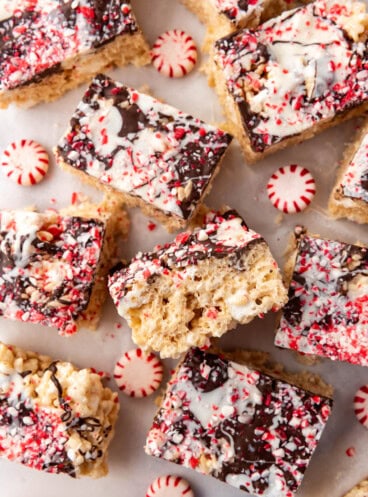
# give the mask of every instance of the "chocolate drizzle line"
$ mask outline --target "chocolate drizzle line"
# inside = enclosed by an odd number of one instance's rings
[[[81,417],[74,413],[69,403],[63,396],[63,390],[58,378],[58,362],[54,361],[41,374],[50,373],[50,379],[57,391],[58,401],[60,407],[64,412],[60,415],[44,409],[33,403],[32,399],[23,397],[20,392],[15,399],[6,392],[0,395],[0,429],[5,432],[5,437],[9,436],[20,445],[25,445],[19,462],[31,467],[53,473],[65,473],[72,477],[77,477],[75,465],[68,455],[66,446],[69,436],[76,431],[81,438],[92,444],[87,454],[79,451],[87,463],[102,457],[103,453],[98,444],[111,432],[111,426],[101,430],[101,422],[95,417]],[[59,420],[64,424],[65,428],[60,431],[58,426]],[[33,371],[25,371],[19,375],[24,377]],[[92,439],[96,443],[91,443]]]

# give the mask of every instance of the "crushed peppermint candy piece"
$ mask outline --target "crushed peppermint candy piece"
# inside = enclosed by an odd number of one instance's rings
[[[6,176],[18,184],[24,186],[29,186],[34,185],[42,181],[48,171],[49,163],[49,158],[45,149],[38,142],[28,139],[22,139],[22,140],[10,143],[1,156],[1,169]]]
[[[363,385],[357,392],[354,398],[354,411],[357,418],[360,423],[366,428],[368,428],[368,385]]]
[[[147,354],[139,348],[128,351],[124,354],[115,365],[114,374],[114,378],[120,390],[130,397],[145,397],[156,391],[162,381],[163,373],[163,367],[161,361],[152,353]]]
[[[356,449],[353,447],[348,447],[345,452],[348,457],[354,457],[356,454]]]
[[[166,476],[161,476],[155,479],[147,490],[146,497],[194,497],[194,494],[189,484],[186,480],[179,476],[165,475]]]
[[[307,169],[297,165],[293,164],[284,167],[280,167],[271,177],[267,185],[267,193],[270,200],[274,207],[285,213],[290,214],[303,211],[311,202],[316,192],[315,184],[315,180]]]
[[[178,78],[187,75],[194,67],[197,61],[197,49],[192,37],[182,30],[174,29],[166,32],[159,36],[154,44],[151,52],[152,62],[154,67],[165,76]]]

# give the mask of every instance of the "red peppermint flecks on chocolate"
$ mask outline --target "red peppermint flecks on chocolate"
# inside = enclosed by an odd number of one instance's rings
[[[153,66],[161,73],[168,77],[182,77],[189,73],[194,67],[197,61],[197,49],[192,37],[184,31],[175,29],[166,32],[159,36],[152,48],[151,54]]]
[[[354,411],[356,416],[358,420],[364,427],[368,428],[368,385],[363,385],[357,392],[354,398]]]
[[[161,476],[154,480],[148,489],[145,497],[194,497],[194,494],[188,482],[184,479],[178,476],[168,475],[164,475],[166,476]]]
[[[124,354],[115,365],[114,374],[114,378],[120,390],[130,397],[145,397],[156,391],[162,381],[163,373],[163,367],[161,361],[152,353],[147,354],[138,348],[129,351]]]
[[[311,174],[306,168],[294,164],[284,167],[280,167],[271,177],[267,185],[267,193],[270,200],[274,207],[285,213],[295,213],[303,211],[311,202],[316,192],[315,181]]]

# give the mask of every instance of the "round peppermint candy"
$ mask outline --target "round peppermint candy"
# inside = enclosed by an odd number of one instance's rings
[[[161,476],[154,480],[148,489],[145,497],[194,497],[193,492],[188,482],[184,479],[178,476],[168,475],[164,475],[166,476]]]
[[[364,427],[368,428],[368,385],[364,385],[357,391],[354,400],[354,411],[356,416],[358,420]]]
[[[267,185],[267,191],[269,199],[274,206],[282,212],[291,214],[303,211],[311,202],[316,192],[315,181],[311,174],[306,168],[294,164],[279,168],[271,177]]]
[[[197,61],[197,49],[192,37],[182,30],[173,29],[166,32],[159,36],[152,48],[151,55],[153,66],[161,73],[168,77],[182,77],[189,73],[193,68]]]
[[[40,182],[45,176],[48,170],[49,164],[49,158],[45,149],[38,143],[32,140],[23,139],[16,142],[12,142],[3,152],[1,159],[1,169],[8,177],[18,184],[24,186],[30,186]]]
[[[156,391],[162,381],[163,373],[163,367],[161,361],[152,353],[147,354],[139,348],[128,351],[124,354],[115,365],[114,374],[114,378],[120,390],[132,397],[145,397]]]

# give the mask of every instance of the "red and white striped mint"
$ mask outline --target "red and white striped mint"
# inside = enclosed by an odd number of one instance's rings
[[[151,51],[151,55],[153,66],[160,72],[166,76],[178,78],[187,75],[193,68],[197,61],[197,49],[192,37],[184,31],[175,29],[166,32],[159,36],[153,46]]]
[[[361,387],[356,393],[354,400],[354,411],[356,416],[358,420],[364,427],[368,428],[368,384]]]
[[[147,354],[139,348],[128,351],[124,354],[115,365],[114,374],[114,378],[117,384],[118,388],[126,394],[132,397],[145,397],[156,391],[162,381],[163,373],[163,367],[161,362],[154,353]]]
[[[19,141],[10,143],[3,152],[1,159],[1,169],[7,176],[18,184],[24,186],[30,186],[40,182],[45,176],[48,170],[49,164],[49,158],[45,149],[38,143],[32,140],[27,139],[23,139]]]
[[[316,192],[316,187],[314,178],[306,168],[293,164],[283,167],[281,167],[271,176],[267,185],[267,193],[271,202],[276,208],[285,213],[291,214],[303,211],[311,202]]]
[[[194,497],[194,494],[188,482],[184,479],[178,476],[168,475],[164,475],[166,476],[161,476],[154,480],[148,489],[145,497]]]

